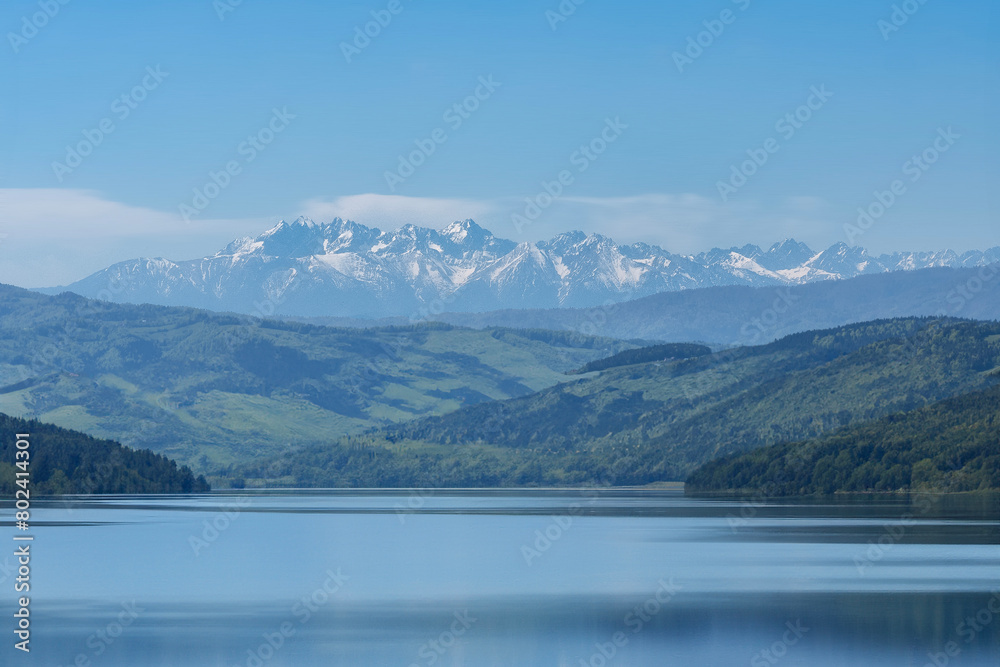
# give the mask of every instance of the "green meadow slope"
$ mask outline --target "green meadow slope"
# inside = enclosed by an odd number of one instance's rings
[[[183,308],[116,304],[87,300],[72,294],[50,296],[0,285],[0,412],[32,418],[169,455],[201,472],[287,452],[306,445],[336,441],[344,435],[428,415],[443,414],[472,404],[527,395],[565,380],[565,372],[633,347],[630,343],[563,332],[464,329],[438,324],[356,330],[258,320]]]

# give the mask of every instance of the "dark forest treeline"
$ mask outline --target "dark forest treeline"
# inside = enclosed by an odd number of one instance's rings
[[[84,434],[39,422],[0,415],[0,493],[11,498],[16,487],[16,443],[18,434],[29,434],[29,456],[30,488],[33,495],[82,494],[187,493],[210,491],[209,486],[203,477],[196,478],[188,467],[181,467],[166,457],[144,450],[133,450],[112,441],[93,438]]]
[[[691,343],[678,343],[674,344],[664,344],[628,350],[609,357],[591,362],[571,374],[580,374],[631,365],[654,362],[692,358],[711,354],[711,349],[703,345]]]
[[[692,493],[728,491],[758,493],[777,496],[855,492],[888,492],[908,490],[924,490],[958,492],[1000,490],[1000,386],[943,401],[916,411],[894,415],[868,423],[840,430],[828,436],[811,441],[778,445],[707,463],[687,479],[687,490]]]

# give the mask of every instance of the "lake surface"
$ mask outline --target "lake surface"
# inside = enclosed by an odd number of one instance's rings
[[[996,497],[853,498],[803,503],[688,499],[679,492],[572,492],[523,493],[379,492],[272,493],[186,497],[107,497],[36,502],[33,517],[31,656],[13,650],[13,545],[0,558],[4,612],[4,665],[230,667],[364,665],[580,666],[645,665],[971,666],[1000,664],[1000,535]]]

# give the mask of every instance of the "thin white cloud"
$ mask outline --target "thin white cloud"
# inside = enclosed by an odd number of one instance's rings
[[[360,194],[327,199],[319,198],[306,201],[301,208],[301,214],[319,221],[327,221],[339,217],[382,229],[393,229],[409,224],[438,229],[457,220],[471,219],[482,220],[496,208],[493,202],[467,199],[410,197],[394,195]]]
[[[621,242],[644,242],[656,244],[674,252],[695,253],[719,246],[726,247],[751,243],[765,245],[788,238],[795,238],[817,247],[825,247],[836,241],[837,227],[822,214],[827,209],[824,201],[813,198],[788,199],[766,206],[758,202],[726,203],[694,194],[648,194],[622,198],[576,198],[567,200],[568,207],[579,207],[568,216],[583,220],[585,231],[601,232]]]
[[[220,227],[247,231],[248,225],[260,221],[234,220],[200,220],[189,223],[176,214],[126,204],[110,200],[92,190],[49,188],[24,188],[20,189],[0,189],[0,231],[12,237],[74,239],[103,238],[125,238],[151,236],[176,235],[193,237],[218,234]]]
[[[602,233],[620,242],[644,242],[656,244],[676,252],[696,252],[714,244],[708,239],[731,238],[734,231],[748,232],[743,222],[756,211],[745,205],[726,205],[696,194],[654,194],[606,198],[584,197],[565,198],[554,213],[567,220],[577,219],[585,231]]]
[[[725,203],[696,194],[671,194],[653,193],[624,197],[560,197],[550,202],[533,217],[525,218],[527,203],[524,198],[504,198],[488,200],[408,197],[393,195],[368,194],[309,200],[302,205],[300,213],[319,221],[340,217],[383,229],[394,229],[408,223],[439,229],[455,220],[472,218],[498,236],[520,241],[548,239],[560,233],[573,230],[604,234],[620,242],[646,242],[656,244],[675,252],[698,252],[715,246],[756,242],[764,244],[790,237],[816,244],[833,243],[836,230],[833,225],[816,219],[825,207],[824,201],[813,197],[788,198],[768,211],[753,203]],[[515,225],[514,215],[528,219],[528,224]]]
[[[37,188],[33,189],[0,189],[0,226],[7,235],[20,236],[64,238],[119,237],[165,232],[176,226],[175,216],[165,213],[110,201],[91,191],[70,189]]]
[[[817,219],[826,204],[820,199],[803,197],[784,200],[767,209],[757,203],[725,203],[695,194],[663,194],[656,193],[629,197],[601,198],[586,197],[567,198],[565,204],[571,209],[569,217],[581,220],[585,230],[603,233],[620,242],[644,242],[657,244],[675,252],[696,253],[713,247],[753,243],[768,244],[791,237],[813,244],[821,245],[830,241],[835,228],[830,223]]]
[[[0,282],[29,287],[66,285],[116,262],[138,257],[160,256],[181,259],[202,256],[222,247],[235,237],[258,233],[266,227],[267,220],[199,220],[190,224],[176,214],[114,201],[90,190],[47,188],[25,188],[21,189],[0,189]]]

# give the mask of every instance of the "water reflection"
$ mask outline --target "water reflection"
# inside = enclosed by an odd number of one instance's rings
[[[280,493],[157,498],[118,497],[44,503],[36,515],[33,653],[18,664],[143,666],[328,665],[853,665],[998,664],[1000,657],[1000,560],[997,497],[882,498],[842,498],[800,502],[685,498],[676,491],[657,492],[407,493]]]

